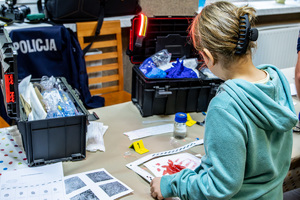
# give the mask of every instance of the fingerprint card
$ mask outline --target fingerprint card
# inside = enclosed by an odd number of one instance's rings
[[[51,164],[39,167],[25,168],[13,171],[7,171],[2,173],[1,180],[0,199],[3,200],[20,200],[18,199],[27,200],[61,200],[65,200],[65,190],[63,178],[63,171],[62,164],[60,161],[59,163]]]
[[[156,177],[160,177],[164,175],[168,175],[176,173],[186,168],[193,170],[200,165],[201,161],[201,159],[189,153],[182,153],[178,154],[157,158],[149,161],[144,164]]]
[[[127,194],[131,193],[133,190],[107,172],[104,168],[96,170],[68,176],[66,176],[64,181],[65,183],[66,194],[69,200],[84,200],[88,199],[99,200],[109,200],[118,198]]]

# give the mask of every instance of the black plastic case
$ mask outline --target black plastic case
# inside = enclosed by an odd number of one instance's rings
[[[64,77],[59,77],[64,87],[64,91],[66,91],[76,107],[84,115],[48,119],[31,121],[27,121],[25,113],[21,103],[19,102],[18,87],[17,65],[16,58],[17,54],[13,47],[12,43],[5,29],[1,26],[0,31],[0,59],[2,72],[1,77],[1,87],[7,108],[7,112],[10,117],[16,120],[17,125],[22,137],[22,140],[29,166],[37,166],[62,161],[70,161],[81,160],[86,157],[86,144],[87,120],[89,113],[83,105],[77,94],[66,81]],[[40,79],[33,79],[32,82],[36,82]]]
[[[155,115],[164,115],[173,114],[177,112],[201,112],[206,111],[210,101],[215,95],[218,87],[223,81],[217,78],[211,79],[200,73],[201,78],[169,79],[151,79],[146,77],[139,69],[139,65],[146,59],[162,49],[167,49],[169,53],[172,53],[171,61],[186,56],[186,58],[198,58],[199,63],[205,63],[199,57],[199,55],[189,42],[188,29],[194,17],[158,17],[148,18],[147,24],[147,28],[145,37],[140,37],[139,32],[141,21],[141,16],[136,16],[132,21],[132,26],[130,32],[130,41],[129,48],[127,53],[132,63],[135,64],[132,69],[132,101],[137,107],[143,117]]]

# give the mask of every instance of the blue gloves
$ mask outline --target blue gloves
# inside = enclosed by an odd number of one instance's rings
[[[151,78],[165,78],[166,76],[166,72],[158,68],[153,68],[150,72],[146,74],[146,77]]]
[[[144,75],[149,78],[198,78],[197,74],[191,69],[187,68],[188,67],[183,66],[183,61],[180,62],[178,57],[176,63],[172,63],[173,67],[170,68],[165,71],[161,70],[162,69],[157,68],[156,64],[154,63],[151,57],[149,58],[148,58],[141,64],[139,68]]]
[[[198,78],[197,74],[191,69],[187,68],[183,66],[183,61],[181,61],[180,63],[179,58],[177,58],[177,62],[176,63],[172,63],[173,67],[172,67],[165,71],[167,74],[166,78]]]

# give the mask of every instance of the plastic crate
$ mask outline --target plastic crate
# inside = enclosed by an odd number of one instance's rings
[[[20,110],[20,117],[17,121],[17,125],[22,137],[23,144],[29,166],[35,166],[57,162],[62,161],[72,161],[81,160],[86,157],[86,142],[87,120],[88,112],[84,107],[78,96],[64,78],[59,78],[65,87],[64,91],[68,93],[75,106],[83,115],[39,120],[32,121],[28,121],[21,105]],[[37,78],[33,82],[39,81]]]
[[[144,76],[144,74],[140,71],[138,66],[134,66],[132,72],[132,102],[136,105],[140,112],[143,117],[155,115],[166,115],[173,114],[177,112],[205,112],[211,99],[214,97],[219,86],[222,81],[219,79],[206,79],[205,77],[198,79],[150,79]]]
[[[2,72],[1,77],[4,91],[2,90],[4,97],[3,101],[6,103],[7,110],[10,117],[16,120],[17,125],[22,137],[22,141],[29,166],[37,166],[62,161],[72,161],[84,159],[86,156],[86,137],[88,112],[83,105],[78,95],[65,80],[65,78],[59,78],[62,83],[64,91],[66,91],[76,107],[84,115],[31,121],[28,121],[21,103],[19,102],[17,72],[16,51],[14,51],[12,43],[4,28],[0,28],[0,59]],[[37,78],[31,82],[39,81]]]
[[[145,77],[143,73],[139,70],[139,65],[146,59],[162,49],[167,49],[172,55],[171,61],[184,56],[187,58],[198,58],[199,62],[199,68],[204,63],[189,41],[188,29],[194,17],[156,17],[148,18],[146,33],[144,37],[139,37],[139,32],[141,25],[142,17],[138,16],[132,19],[132,25],[130,33],[130,42],[128,52],[127,52],[132,63],[135,64],[132,69],[132,92],[131,90],[132,101],[137,107],[143,117],[154,115],[166,115],[173,114],[177,112],[200,112],[207,111],[208,105],[210,101],[215,95],[218,87],[223,81],[219,79],[210,79],[200,72],[200,78],[170,79],[152,79]]]

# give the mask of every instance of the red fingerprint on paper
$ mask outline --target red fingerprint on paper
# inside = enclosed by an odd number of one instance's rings
[[[172,160],[168,160],[168,165],[161,166],[166,169],[163,171],[163,175],[169,174],[173,174],[182,171],[180,170],[187,168],[179,164],[174,164]]]

